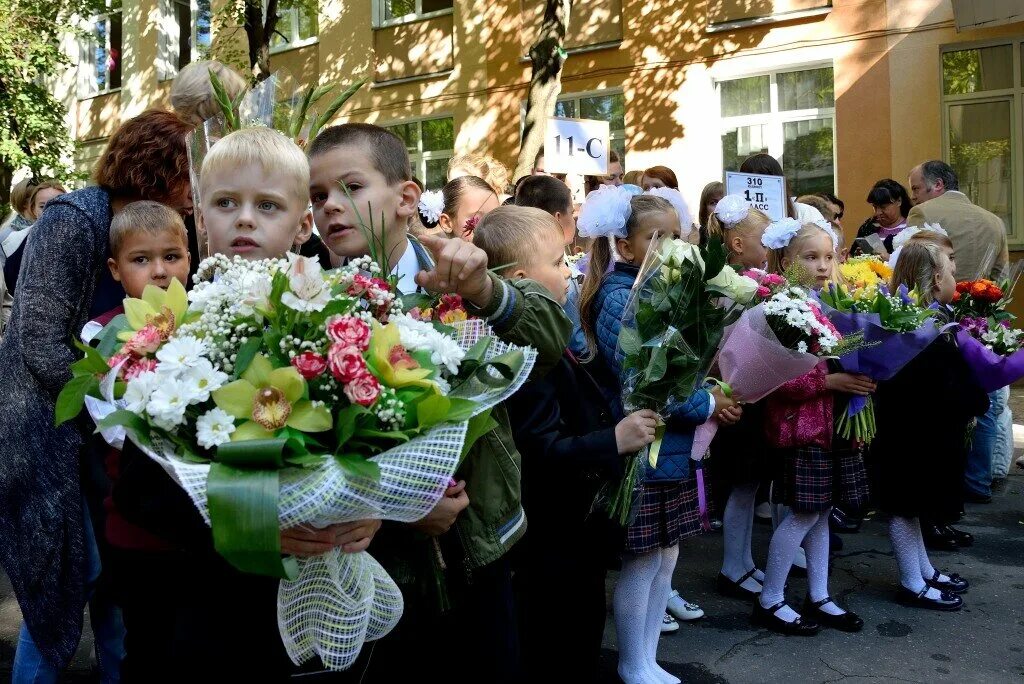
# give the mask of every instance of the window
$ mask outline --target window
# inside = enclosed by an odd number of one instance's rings
[[[555,116],[563,117],[600,120],[609,122],[610,134],[610,148],[617,152],[624,167],[626,145],[624,115],[625,106],[624,97],[620,91],[611,93],[585,94],[575,94],[562,97],[557,101],[555,109]]]
[[[448,160],[454,155],[454,118],[446,117],[394,124],[386,128],[404,140],[410,157],[411,174],[422,181],[427,189],[438,190],[444,186],[447,181]]]
[[[314,43],[318,35],[318,0],[293,0],[289,2],[282,2],[278,13],[279,19],[275,33],[271,39],[271,50],[276,52]]]
[[[112,91],[121,88],[122,34],[122,23],[121,0],[106,0],[107,12],[92,19],[87,25],[87,36],[82,39],[80,46],[81,62],[79,66],[79,97],[87,97]]]
[[[381,26],[415,20],[452,12],[454,0],[374,0],[374,21],[376,26]]]
[[[779,159],[785,172],[788,193],[792,196],[825,191],[835,192],[834,133],[835,102],[832,66],[781,72],[723,81],[719,85],[722,126],[721,139],[724,171],[736,171],[745,159],[753,154],[767,153]]]
[[[162,80],[172,78],[184,67],[190,63],[204,59],[208,52],[211,44],[211,25],[212,19],[211,0],[160,0],[160,21],[158,39],[158,77]]]
[[[960,188],[974,203],[991,211],[1003,220],[1011,244],[1024,247],[1024,188],[1024,150],[1022,146],[1022,123],[1024,119],[1024,41],[1018,39],[966,48],[962,44],[944,48],[941,56],[943,93],[943,133],[945,158],[957,173]]]

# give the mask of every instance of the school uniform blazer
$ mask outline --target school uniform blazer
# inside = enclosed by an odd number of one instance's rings
[[[907,226],[921,226],[925,223],[938,223],[947,231],[953,244],[959,279],[991,278],[997,281],[1004,276],[1008,265],[1008,245],[1005,225],[998,216],[972,203],[964,193],[957,191],[948,191],[943,194],[913,207],[907,217]],[[994,252],[994,262],[988,264],[982,263],[990,252]],[[980,272],[983,267],[988,268],[984,273]]]

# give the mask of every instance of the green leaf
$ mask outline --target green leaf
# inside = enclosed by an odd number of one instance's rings
[[[445,422],[460,422],[469,420],[473,417],[473,413],[479,408],[479,404],[473,400],[457,397],[453,397],[449,396],[450,406]]]
[[[380,477],[380,466],[375,462],[356,454],[340,454],[335,457],[336,461],[341,468],[352,477],[379,481]]]
[[[213,69],[209,69],[209,76],[215,101],[219,107],[224,118],[226,127],[230,131],[238,130],[239,124],[236,109],[227,92],[225,87]]]
[[[358,404],[351,404],[338,413],[335,429],[336,441],[340,450],[354,435],[357,427],[357,419],[361,416],[369,413],[368,409]]]
[[[428,395],[416,404],[417,424],[422,428],[426,428],[437,424],[446,420],[448,415],[451,403],[447,397],[435,392]]]
[[[75,346],[85,355],[81,361],[87,362],[80,366],[83,370],[98,374],[105,374],[110,371],[110,367],[106,359],[94,348],[78,340],[74,340]]]
[[[288,420],[288,425],[303,432],[318,433],[330,430],[332,426],[332,418],[329,410],[323,406],[316,407],[310,401],[301,401],[294,406],[293,411]]]
[[[623,326],[620,330],[618,341],[619,346],[625,355],[633,355],[639,352],[641,345],[639,334],[635,329]]]
[[[59,426],[77,416],[83,409],[85,396],[90,393],[99,394],[99,382],[94,375],[80,375],[72,378],[62,390],[57,399],[55,411],[55,426]]]
[[[663,347],[659,347],[654,349],[646,375],[647,382],[655,382],[662,379],[665,375],[668,365],[668,357],[667,350]]]
[[[117,339],[117,335],[128,328],[127,318],[124,314],[120,314],[109,322],[97,336],[94,341],[97,341],[96,350],[102,357],[108,358],[114,355],[121,344],[121,342]]]
[[[348,100],[367,82],[368,78],[363,78],[356,82],[344,91],[330,103],[326,109],[313,123],[308,136],[308,142],[314,140],[322,128],[331,121],[331,120]]]
[[[151,428],[144,418],[135,413],[125,410],[117,410],[107,416],[98,423],[98,429],[106,429],[112,427],[121,426],[131,433],[140,444],[147,447],[151,445]]]
[[[477,441],[482,437],[493,430],[498,426],[498,422],[492,417],[492,409],[488,409],[474,417],[469,421],[463,447],[460,458],[460,462],[465,459],[469,452]]]
[[[216,450],[214,460],[219,463],[228,464],[235,468],[258,469],[278,469],[284,467],[283,452],[288,440],[284,438],[272,438],[274,439],[251,440],[221,444]]]
[[[415,293],[404,295],[400,298],[403,310],[408,311],[414,308],[418,308],[422,310],[433,307],[435,300],[432,296],[421,293]]]
[[[240,346],[237,352],[233,377],[237,380],[247,370],[258,352],[263,342],[263,338],[258,336],[247,338],[247,341]]]
[[[366,437],[393,440],[402,443],[410,441],[410,436],[404,432],[400,431],[384,431],[368,428],[356,428],[355,437]]]
[[[297,576],[298,566],[294,559],[281,557],[280,530],[278,522],[279,478],[276,470],[244,470],[221,463],[213,463],[207,481],[208,504],[215,549],[235,567],[243,572],[292,580]]]

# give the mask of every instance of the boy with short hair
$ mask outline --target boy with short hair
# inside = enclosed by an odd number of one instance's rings
[[[615,484],[623,476],[625,454],[633,453],[653,441],[658,417],[651,411],[638,411],[616,422],[600,388],[568,348],[548,376],[531,379],[506,402],[518,449],[523,455],[523,504],[533,524],[519,556],[517,583],[521,591],[522,632],[525,671],[524,681],[596,681],[605,617],[605,578],[607,564],[619,550],[621,535],[602,514],[592,512],[593,502],[602,486]],[[494,263],[511,264],[500,274],[515,280],[528,278],[544,285],[559,302],[565,303],[570,273],[564,257],[560,228],[553,217],[537,208],[504,207],[488,213],[476,228],[474,240]],[[574,628],[567,631],[555,615],[574,615]]]
[[[371,665],[371,681],[397,681],[403,677],[421,677],[420,663],[460,642],[460,667],[479,681],[518,681],[519,664],[515,609],[511,596],[511,567],[506,555],[525,533],[526,519],[521,503],[520,458],[513,441],[504,404],[491,410],[497,426],[474,443],[458,472],[463,481],[453,487],[430,514],[414,525],[388,524],[374,542],[374,553],[402,586],[406,602],[405,615],[393,634],[377,643]],[[366,124],[346,124],[325,129],[310,145],[310,196],[317,226],[328,248],[347,259],[370,254],[370,244],[363,230],[372,219],[375,243],[383,238],[390,271],[399,276],[398,291],[455,292],[463,296],[470,314],[486,319],[503,340],[539,349],[534,374],[543,375],[560,359],[571,325],[547,289],[531,281],[512,283],[487,272],[487,255],[468,241],[426,235],[416,240],[408,237],[407,221],[417,210],[420,191],[409,175],[409,159],[404,142],[384,129]],[[455,608],[450,618],[457,633],[438,627],[445,592]],[[435,581],[436,549],[441,549],[447,573],[443,588]],[[454,525],[458,534],[444,534]]]
[[[575,239],[576,229],[576,223],[573,217],[573,204],[571,191],[566,184],[550,176],[537,175],[524,178],[521,183],[517,186],[515,196],[515,206],[532,207],[545,211],[554,217],[563,234],[564,244],[568,245]]]

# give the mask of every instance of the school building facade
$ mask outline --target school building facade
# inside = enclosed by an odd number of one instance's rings
[[[845,228],[851,233],[871,211],[864,199],[875,180],[892,177],[905,184],[910,167],[927,158],[946,158],[960,172],[962,191],[1004,219],[1012,246],[1024,250],[1024,6],[1017,0],[574,0],[570,20],[558,115],[609,120],[613,146],[624,154],[627,171],[663,163],[676,171],[681,189],[695,210],[701,188],[754,152],[766,151],[783,161],[791,195],[830,189],[847,202]],[[393,127],[407,142],[416,174],[434,189],[444,182],[447,159],[456,152],[483,151],[514,167],[530,75],[527,53],[540,25],[544,3],[537,0],[297,0],[284,8],[272,48],[271,67],[284,73],[284,98],[310,83],[348,83],[363,75],[372,79],[337,117]],[[244,32],[219,26],[220,0],[137,0],[109,0],[110,12],[89,20],[90,37],[68,43],[76,65],[61,83],[82,167],[96,159],[118,122],[153,106],[164,106],[177,69],[205,55],[236,60],[245,54]]]

